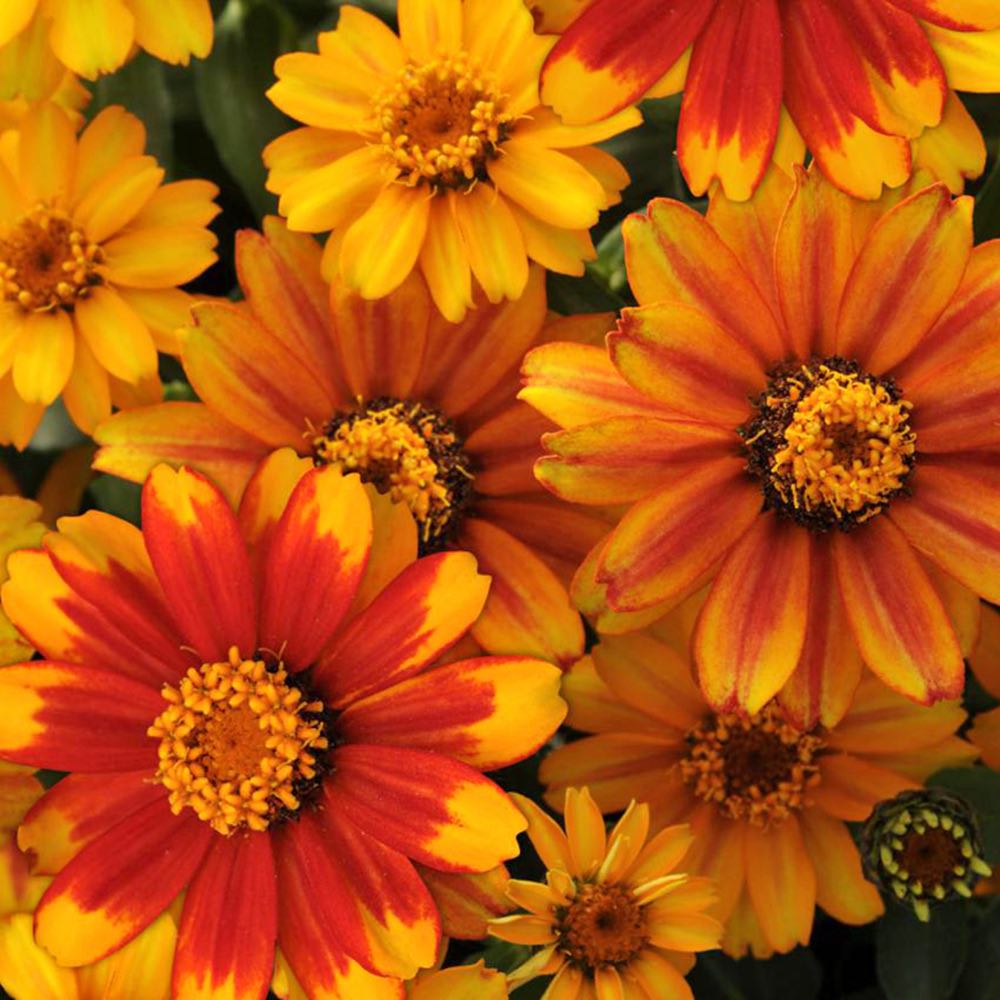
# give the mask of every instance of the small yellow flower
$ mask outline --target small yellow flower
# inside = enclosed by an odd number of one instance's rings
[[[0,586],[8,579],[6,563],[10,554],[16,550],[37,547],[46,529],[40,519],[43,510],[38,503],[16,496],[0,495]],[[14,627],[4,613],[0,609],[0,666],[30,659],[33,651],[31,646]],[[7,484],[4,478],[0,483],[0,493]]]
[[[169,63],[188,65],[191,55],[205,57],[212,47],[213,23],[209,0],[88,0],[5,0],[0,7],[0,64],[11,47],[33,48],[41,57],[34,65],[46,64],[46,73],[51,73],[54,66],[62,66],[81,76],[91,79],[116,70],[125,63],[136,46]],[[41,79],[37,76],[26,88]]]
[[[442,315],[457,323],[473,305],[472,276],[492,302],[520,297],[527,283],[529,258],[558,273],[583,274],[583,261],[596,256],[588,232],[602,210],[616,203],[629,178],[618,161],[591,145],[640,123],[638,112],[630,108],[594,126],[568,127],[539,103],[538,84],[541,65],[554,40],[534,35],[531,15],[520,0],[399,0],[399,38],[379,20],[356,7],[342,7],[337,30],[320,35],[318,54],[292,53],[276,61],[277,82],[267,94],[278,107],[307,126],[280,137],[265,150],[269,189],[281,196],[280,209],[294,231],[331,232],[323,267],[328,276],[339,270],[348,285],[367,298],[381,298],[397,288],[416,266],[423,272]]]
[[[722,929],[718,921],[702,912],[716,899],[713,880],[674,871],[693,842],[689,826],[669,826],[647,841],[650,824],[649,806],[632,802],[609,835],[600,810],[586,789],[569,788],[565,800],[565,832],[529,798],[513,795],[529,823],[527,833],[547,870],[546,884],[516,880],[509,882],[508,896],[529,912],[491,921],[491,934],[513,943],[543,946],[541,950],[508,977],[513,986],[541,975],[555,975],[542,1000],[597,996],[598,1000],[630,996],[669,1000],[693,1000],[684,976],[694,963],[694,952],[717,948]]]
[[[45,408],[61,394],[70,416],[87,434],[116,407],[160,400],[157,351],[179,352],[176,330],[188,320],[190,299],[175,287],[193,279],[215,261],[215,236],[205,227],[217,213],[214,184],[195,179],[163,184],[164,172],[153,157],[143,154],[146,133],[141,122],[118,106],[104,109],[78,137],[67,115],[49,103],[30,111],[19,127],[0,138],[0,442],[23,448],[31,438]]]

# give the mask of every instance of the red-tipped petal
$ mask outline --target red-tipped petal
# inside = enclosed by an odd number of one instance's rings
[[[461,637],[476,619],[486,599],[489,580],[477,573],[475,559],[467,553],[442,553],[418,560],[397,576],[368,607],[344,628],[320,661],[314,677],[329,704],[341,706],[400,681],[422,669]]]
[[[293,669],[303,669],[313,663],[336,630],[354,599],[366,566],[372,538],[371,510],[364,487],[356,475],[344,476],[334,466],[309,471],[297,484],[268,544],[260,597],[260,646],[277,651]]]
[[[187,808],[179,815],[172,814],[165,798],[158,799],[116,825],[82,850],[56,878],[43,897],[36,912],[36,940],[64,965],[75,966],[93,963],[128,942],[153,921],[181,891],[198,868],[216,834]]]
[[[66,663],[39,661],[0,669],[0,693],[5,709],[0,718],[0,754],[9,761],[62,771],[114,772],[147,768],[152,775],[156,765],[156,745],[145,731],[166,705],[157,689],[113,672]]]
[[[248,552],[233,511],[217,488],[202,475],[186,469],[176,471],[162,465],[153,470],[143,489],[142,504],[144,538],[155,570],[166,595],[169,608],[186,641],[205,662],[224,660],[230,647],[235,645],[243,655],[250,655],[257,647],[256,609]]]
[[[777,693],[796,667],[805,639],[809,598],[811,544],[809,534],[793,523],[783,522],[774,514],[760,516],[724,560],[701,613],[693,640],[701,685],[708,701],[720,711],[744,710],[756,714]]]
[[[390,745],[422,749],[452,756],[482,770],[494,770],[527,757],[551,736],[565,716],[565,705],[558,695],[561,676],[556,667],[528,657],[484,657],[457,662],[432,670],[351,705],[338,719],[338,732],[347,742]]]
[[[695,194],[703,194],[717,177],[727,197],[742,201],[750,197],[770,162],[778,129],[782,89],[781,60],[775,57],[781,43],[781,26],[777,0],[768,0],[748,5],[739,0],[719,0],[710,20],[695,45],[686,82],[678,133],[678,157],[687,182]]]
[[[516,835],[527,826],[519,811],[497,786],[467,765],[439,754],[401,748],[358,744],[342,746],[333,751],[334,772],[327,782],[327,807],[334,815],[341,814],[381,842],[422,863],[441,870],[484,871],[517,854]]]
[[[211,847],[187,889],[173,968],[173,988],[175,995],[196,1000],[265,1000],[271,979],[277,930],[277,884],[270,836],[266,833],[251,833],[230,838],[212,837]]]
[[[849,534],[838,533],[833,540],[834,563],[847,616],[859,648],[868,666],[888,685],[903,694],[924,703],[961,696],[964,677],[964,663],[953,628],[932,585],[905,536],[886,518],[878,517]]]

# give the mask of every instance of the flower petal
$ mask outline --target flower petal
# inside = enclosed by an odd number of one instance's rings
[[[273,970],[273,956],[277,934],[277,886],[270,834],[253,833],[228,839],[216,837],[187,889],[179,930],[172,980],[174,994],[197,1000],[214,1000],[223,996],[230,1000],[264,1000]]]
[[[477,574],[475,559],[467,553],[439,553],[419,560],[398,575],[368,607],[344,628],[319,662],[313,678],[329,705],[342,707],[359,698],[383,689],[420,671],[453,644],[466,632],[481,610],[488,591],[489,579]]]
[[[134,17],[122,0],[66,0],[55,12],[50,37],[52,47],[59,60],[79,75],[92,80],[102,73],[112,73],[125,62],[134,38]]]
[[[16,346],[12,366],[13,386],[25,403],[48,405],[53,402],[63,389],[71,375],[74,359],[74,327],[69,315],[59,308],[48,312],[29,313],[24,322],[24,328]]]
[[[56,878],[43,897],[36,912],[36,940],[64,965],[77,966],[95,962],[128,942],[153,921],[181,891],[202,862],[214,835],[211,827],[186,810],[179,816],[172,815],[165,796],[126,818],[83,849]]]
[[[708,460],[666,487],[633,505],[615,530],[602,554],[597,579],[607,584],[608,601],[615,611],[636,611],[682,595],[729,550],[760,514],[760,492],[746,481],[742,459],[725,457]]]
[[[257,647],[256,606],[248,554],[234,514],[219,490],[201,475],[186,469],[175,471],[162,464],[153,470],[142,491],[142,515],[145,541],[154,568],[167,597],[169,609],[188,645],[192,646],[204,662],[225,661],[229,648],[235,645],[245,657],[251,655]]]
[[[691,208],[669,199],[657,198],[649,203],[646,214],[628,215],[622,227],[629,284],[640,306],[667,300],[682,302],[701,310],[753,351],[767,369],[785,355],[783,336],[771,308],[736,257],[706,220]]]
[[[454,201],[455,218],[464,242],[468,259],[472,272],[490,302],[496,303],[505,298],[516,299],[522,294],[528,281],[529,269],[523,238],[509,206],[497,190],[481,183]]]
[[[0,718],[0,751],[8,761],[63,771],[80,770],[108,772],[146,768],[153,772],[156,759],[156,744],[145,731],[166,704],[156,689],[113,672],[48,660],[0,668],[0,685],[6,710]]]
[[[877,517],[850,534],[837,533],[833,541],[834,564],[848,620],[865,662],[888,686],[925,705],[942,698],[955,698],[961,695],[965,668],[954,630],[936,593],[904,535],[885,517]]]
[[[749,6],[733,0],[720,0],[696,43],[688,72],[678,131],[678,157],[688,185],[697,196],[705,193],[714,179],[718,178],[727,197],[740,201],[750,197],[770,163],[778,128],[782,89],[781,61],[773,56],[781,46],[781,24],[777,0],[769,0]]]
[[[699,618],[693,641],[699,679],[708,701],[719,711],[759,712],[787,681],[798,663],[805,639],[809,598],[811,545],[810,536],[797,525],[784,523],[773,513],[759,517],[723,561]]]
[[[527,826],[520,812],[496,785],[465,764],[435,753],[393,747],[352,744],[333,750],[334,773],[327,781],[327,805],[332,815],[342,815],[387,846],[431,867],[447,871],[484,871],[519,853],[515,837]]]
[[[157,354],[150,329],[117,292],[108,287],[97,287],[85,298],[79,301],[74,312],[78,328],[99,362],[110,374],[132,384],[157,374]]]
[[[935,323],[959,287],[972,247],[972,201],[964,198],[953,202],[947,188],[938,184],[906,199],[879,220],[868,235],[845,286],[837,326],[837,352],[856,359],[866,368],[880,374],[904,358]]]
[[[767,830],[751,825],[746,826],[745,837],[747,888],[755,915],[770,946],[779,951],[791,950],[798,944],[807,944],[810,938],[816,901],[816,877],[814,864],[807,853],[798,821],[794,816]]]
[[[837,819],[854,822],[866,820],[877,802],[892,798],[900,791],[917,787],[915,781],[889,768],[846,753],[836,753],[822,756],[820,763],[821,782],[810,791],[810,798],[814,804]]]
[[[259,596],[260,612],[258,641],[262,648],[282,650],[282,660],[296,670],[310,666],[333,635],[352,604],[365,571],[372,540],[372,516],[365,489],[357,475],[344,476],[333,466],[309,471],[296,486],[268,542]]]

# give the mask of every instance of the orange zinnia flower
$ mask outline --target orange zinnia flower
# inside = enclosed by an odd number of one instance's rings
[[[118,415],[100,428],[97,468],[141,482],[156,461],[185,463],[210,475],[236,501],[254,464],[275,447],[288,445],[320,464],[335,463],[409,506],[419,525],[422,554],[453,547],[472,551],[493,581],[490,598],[473,634],[492,653],[530,653],[568,665],[582,653],[583,630],[562,582],[602,532],[601,522],[554,500],[536,484],[531,471],[541,432],[553,426],[517,400],[518,366],[526,348],[550,336],[582,336],[603,327],[591,317],[567,319],[545,328],[546,304],[542,271],[533,268],[524,296],[516,302],[491,307],[481,296],[464,324],[452,327],[433,311],[423,279],[416,274],[384,302],[368,303],[336,281],[329,289],[320,276],[320,249],[311,237],[290,233],[278,219],[265,222],[266,237],[247,231],[237,237],[236,260],[247,303],[205,304],[195,307],[195,326],[185,333],[182,358],[188,376],[202,403],[167,403]]]
[[[212,48],[213,22],[209,0],[171,0],[159,3],[148,0],[104,0],[82,3],[77,0],[5,0],[0,7],[0,64],[6,56],[5,47],[30,47],[41,55],[43,41],[46,61],[57,60],[75,73],[90,79],[116,70],[124,64],[136,46],[169,63],[187,65],[192,54],[204,58]]]
[[[209,480],[186,469],[154,468],[143,490],[143,530],[98,511],[62,520],[40,550],[15,553],[2,597],[7,614],[49,659],[0,670],[5,711],[0,722],[0,754],[17,763],[74,772],[46,793],[19,828],[19,845],[36,858],[35,871],[56,875],[36,911],[36,938],[64,967],[92,963],[132,939],[185,890],[173,976],[175,995],[220,990],[246,998],[262,996],[273,973],[276,940],[298,981],[314,996],[347,987],[373,973],[408,978],[437,959],[441,931],[436,906],[412,862],[450,871],[484,871],[515,854],[524,819],[502,791],[479,773],[521,759],[545,741],[564,717],[556,667],[525,657],[478,658],[427,668],[466,631],[481,609],[489,583],[468,553],[444,553],[414,561],[416,530],[409,513],[333,467],[319,469],[285,449],[265,461],[247,487],[237,516]]]
[[[535,803],[519,795],[514,797],[528,821],[528,835],[547,870],[545,885],[512,879],[507,894],[529,913],[493,920],[490,932],[507,941],[544,947],[508,978],[516,985],[541,975],[555,976],[541,1000],[602,1000],[625,997],[647,1000],[694,1000],[683,975],[694,965],[694,952],[717,948],[722,929],[718,921],[703,912],[717,897],[711,880],[675,871],[693,844],[691,830],[683,825],[667,827],[648,840],[651,816],[647,804],[632,802],[609,835],[600,810],[586,789],[567,788],[565,795],[566,833]]]
[[[808,943],[816,904],[842,922],[858,925],[875,919],[884,910],[877,890],[863,877],[860,856],[845,822],[864,821],[875,804],[917,784],[940,768],[970,763],[976,750],[953,734],[966,717],[958,702],[943,702],[929,708],[916,706],[868,675],[862,682],[847,714],[835,727],[802,729],[787,720],[773,701],[751,716],[714,713],[693,682],[688,654],[694,614],[702,594],[648,630],[624,636],[606,636],[564,676],[563,693],[570,706],[567,725],[592,735],[555,750],[539,769],[549,803],[559,807],[566,787],[587,784],[603,812],[618,811],[634,798],[649,801],[654,829],[667,823],[689,822],[695,835],[688,869],[718,879],[720,898],[714,913],[727,924],[723,945],[727,953],[765,955]]]
[[[617,202],[629,176],[615,159],[592,145],[641,123],[636,109],[627,109],[592,127],[568,127],[539,102],[538,82],[541,65],[554,40],[537,37],[523,0],[398,0],[399,37],[371,14],[350,5],[341,8],[336,30],[319,35],[319,54],[293,53],[277,59],[277,82],[267,94],[280,109],[307,126],[279,138],[265,150],[269,190],[281,195],[280,210],[294,230],[333,233],[326,246],[325,274],[338,274],[366,298],[378,298],[396,289],[416,266],[424,274],[439,310],[456,323],[473,304],[472,275],[491,303],[521,296],[529,279],[529,258],[558,273],[583,274],[585,260],[596,257],[588,232],[602,210]]]
[[[985,167],[985,148],[981,134],[954,91],[1000,91],[1000,6],[990,0],[674,0],[576,0],[528,0],[546,31],[563,31],[544,68],[542,95],[573,126],[597,121],[641,99],[684,91],[678,134],[678,157],[687,182],[696,194],[703,194],[717,177],[731,199],[748,199],[774,156],[780,163],[801,155],[802,139],[826,175],[845,191],[860,197],[877,198],[883,186],[897,187],[909,176],[914,158],[934,169],[959,193],[965,176],[977,176]]]
[[[680,203],[659,199],[624,223],[627,267],[639,308],[625,309],[605,352],[583,345],[546,345],[527,355],[524,397],[569,430],[547,436],[537,475],[556,494],[572,502],[632,504],[606,542],[595,549],[575,581],[581,608],[619,613],[615,631],[648,623],[715,575],[694,639],[701,684],[715,709],[759,711],[791,678],[794,685],[785,702],[802,726],[835,722],[849,701],[863,659],[889,686],[922,703],[961,695],[964,671],[960,617],[975,595],[1000,601],[1000,481],[997,462],[1000,437],[1000,344],[996,337],[1000,243],[972,249],[971,198],[952,201],[942,184],[928,187],[890,207],[853,202],[816,173],[798,172],[795,188],[778,172],[746,206],[713,197],[707,219]]]
[[[26,447],[45,409],[61,394],[71,419],[87,434],[111,412],[112,403],[122,406],[161,398],[157,350],[177,353],[176,328],[187,321],[190,298],[175,287],[196,277],[215,261],[215,237],[206,227],[217,213],[214,184],[192,179],[163,185],[164,172],[153,157],[144,155],[145,129],[139,120],[119,107],[105,108],[78,137],[67,115],[49,103],[28,113],[0,159],[0,443]]]

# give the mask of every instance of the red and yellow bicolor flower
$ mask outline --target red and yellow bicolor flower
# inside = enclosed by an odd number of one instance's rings
[[[690,853],[693,837],[687,825],[674,825],[650,834],[650,808],[644,803],[629,802],[622,817],[608,834],[601,811],[587,789],[567,788],[560,808],[565,810],[565,831],[534,802],[520,795],[514,797],[529,823],[527,834],[547,871],[544,884],[512,879],[507,890],[511,899],[528,912],[493,920],[490,933],[510,942],[541,946],[541,950],[508,976],[513,986],[547,974],[553,977],[541,1000],[694,1000],[684,977],[695,963],[694,953],[718,948],[722,925],[705,911],[717,897],[712,880],[676,870]]]
[[[17,129],[4,134],[0,147],[0,443],[26,447],[47,406],[61,395],[71,419],[87,434],[117,406],[161,399],[157,350],[178,353],[177,328],[188,322],[190,297],[176,287],[195,278],[215,261],[215,237],[206,226],[217,215],[216,187],[207,181],[189,180],[163,184],[164,172],[152,156],[144,155],[145,127],[120,106],[106,108],[77,136],[69,118],[53,104],[41,104],[24,117]]]
[[[416,273],[382,302],[368,302],[336,280],[329,288],[320,275],[320,248],[310,236],[290,233],[278,219],[268,219],[264,236],[247,230],[237,237],[236,260],[246,302],[200,304],[194,309],[195,325],[184,334],[181,360],[201,403],[172,402],[116,415],[96,432],[102,447],[95,467],[140,482],[157,461],[188,464],[210,475],[235,502],[255,464],[276,446],[289,446],[315,462],[355,471],[396,501],[407,503],[418,523],[422,554],[457,548],[473,552],[494,583],[484,612],[473,633],[491,653],[528,653],[569,666],[583,651],[583,627],[567,596],[565,581],[607,526],[590,514],[557,502],[535,483],[532,469],[541,433],[553,425],[517,399],[518,367],[527,348],[551,337],[601,337],[608,317],[569,318],[546,324],[546,302],[542,269],[533,268],[521,299],[493,307],[478,293],[477,307],[460,326],[447,323],[433,310],[425,281]]]
[[[186,469],[154,468],[143,490],[143,530],[98,511],[63,519],[38,550],[15,553],[2,594],[5,611],[46,658],[0,670],[0,690],[8,708],[0,725],[0,755],[13,762],[71,772],[33,807],[18,830],[18,845],[35,859],[35,872],[56,875],[35,911],[35,938],[64,968],[93,963],[135,938],[184,891],[172,981],[174,994],[262,1000],[272,977],[276,945],[308,994],[395,999],[400,991],[382,976],[406,979],[437,960],[441,931],[438,911],[413,862],[451,872],[482,872],[515,855],[524,820],[507,796],[481,773],[534,753],[565,715],[555,666],[526,657],[483,657],[429,666],[461,637],[480,612],[489,584],[468,553],[448,552],[417,560],[417,532],[408,511],[333,467],[317,468],[286,448],[264,462],[247,487],[237,514],[207,478]]]
[[[846,823],[864,821],[877,802],[914,787],[940,768],[966,765],[976,758],[976,750],[954,734],[967,717],[957,701],[923,707],[897,695],[869,673],[861,683],[846,715],[834,726],[803,729],[788,720],[777,703],[771,701],[750,716],[716,712],[692,680],[690,641],[702,593],[645,631],[605,637],[564,676],[563,693],[570,706],[567,725],[591,735],[552,751],[539,771],[550,804],[561,809],[566,788],[586,784],[603,812],[620,811],[634,798],[648,801],[654,830],[665,824],[688,823],[695,835],[686,869],[716,879],[720,898],[710,911],[727,925],[722,947],[731,955],[780,953],[809,942],[816,904],[844,924],[865,924],[884,912],[879,892],[863,876],[860,856]],[[927,886],[940,882],[922,869],[917,843],[907,866],[914,881],[927,873]],[[923,863],[937,865],[942,859],[932,851]]]
[[[877,198],[883,188],[902,185],[916,163],[929,167],[959,194],[966,177],[979,175],[986,164],[983,137],[954,91],[1000,92],[1000,7],[991,0],[674,0],[528,0],[543,31],[562,33],[543,68],[542,97],[572,126],[594,123],[644,98],[684,92],[678,131],[678,156],[685,178],[695,194],[704,194],[717,178],[729,197],[743,201],[751,195],[774,157],[781,165],[802,157],[804,143],[828,178],[855,197]]]
[[[0,7],[0,64],[13,59],[28,71],[23,79],[21,93],[30,98],[46,97],[50,94],[32,92],[40,79],[63,68],[91,80],[121,68],[137,47],[168,63],[187,65],[191,56],[205,57],[212,48],[213,22],[209,0],[88,0],[6,0]],[[24,58],[30,51],[36,58]]]
[[[474,302],[472,277],[491,303],[521,297],[529,281],[529,259],[560,273],[583,275],[584,261],[596,256],[588,231],[597,222],[600,211],[616,203],[629,178],[619,162],[593,144],[641,123],[637,110],[627,108],[591,126],[567,126],[539,102],[538,85],[542,63],[555,40],[534,35],[532,19],[522,0],[398,0],[399,37],[372,15],[354,6],[342,6],[336,30],[319,35],[319,53],[292,53],[276,60],[277,82],[267,93],[277,107],[305,125],[267,146],[268,189],[280,195],[280,210],[293,230],[332,234],[326,245],[324,269],[367,298],[379,298],[396,289],[415,268],[424,274],[437,307],[450,321],[459,322]]]
[[[713,709],[757,713],[787,684],[782,702],[802,726],[835,723],[849,704],[864,661],[890,687],[923,704],[960,697],[980,597],[1000,601],[1000,482],[996,470],[1000,436],[1000,242],[973,248],[971,198],[953,200],[940,183],[871,205],[848,198],[816,172],[798,171],[794,185],[777,171],[746,205],[713,197],[707,219],[678,202],[659,199],[623,223],[628,273],[639,307],[625,309],[605,351],[588,345],[544,345],[526,356],[524,398],[567,429],[543,440],[549,454],[536,465],[537,476],[555,495],[576,503],[631,505],[609,537],[592,551],[573,584],[579,607],[601,619],[603,630],[623,631],[652,621],[713,578],[693,639],[701,686]]]

